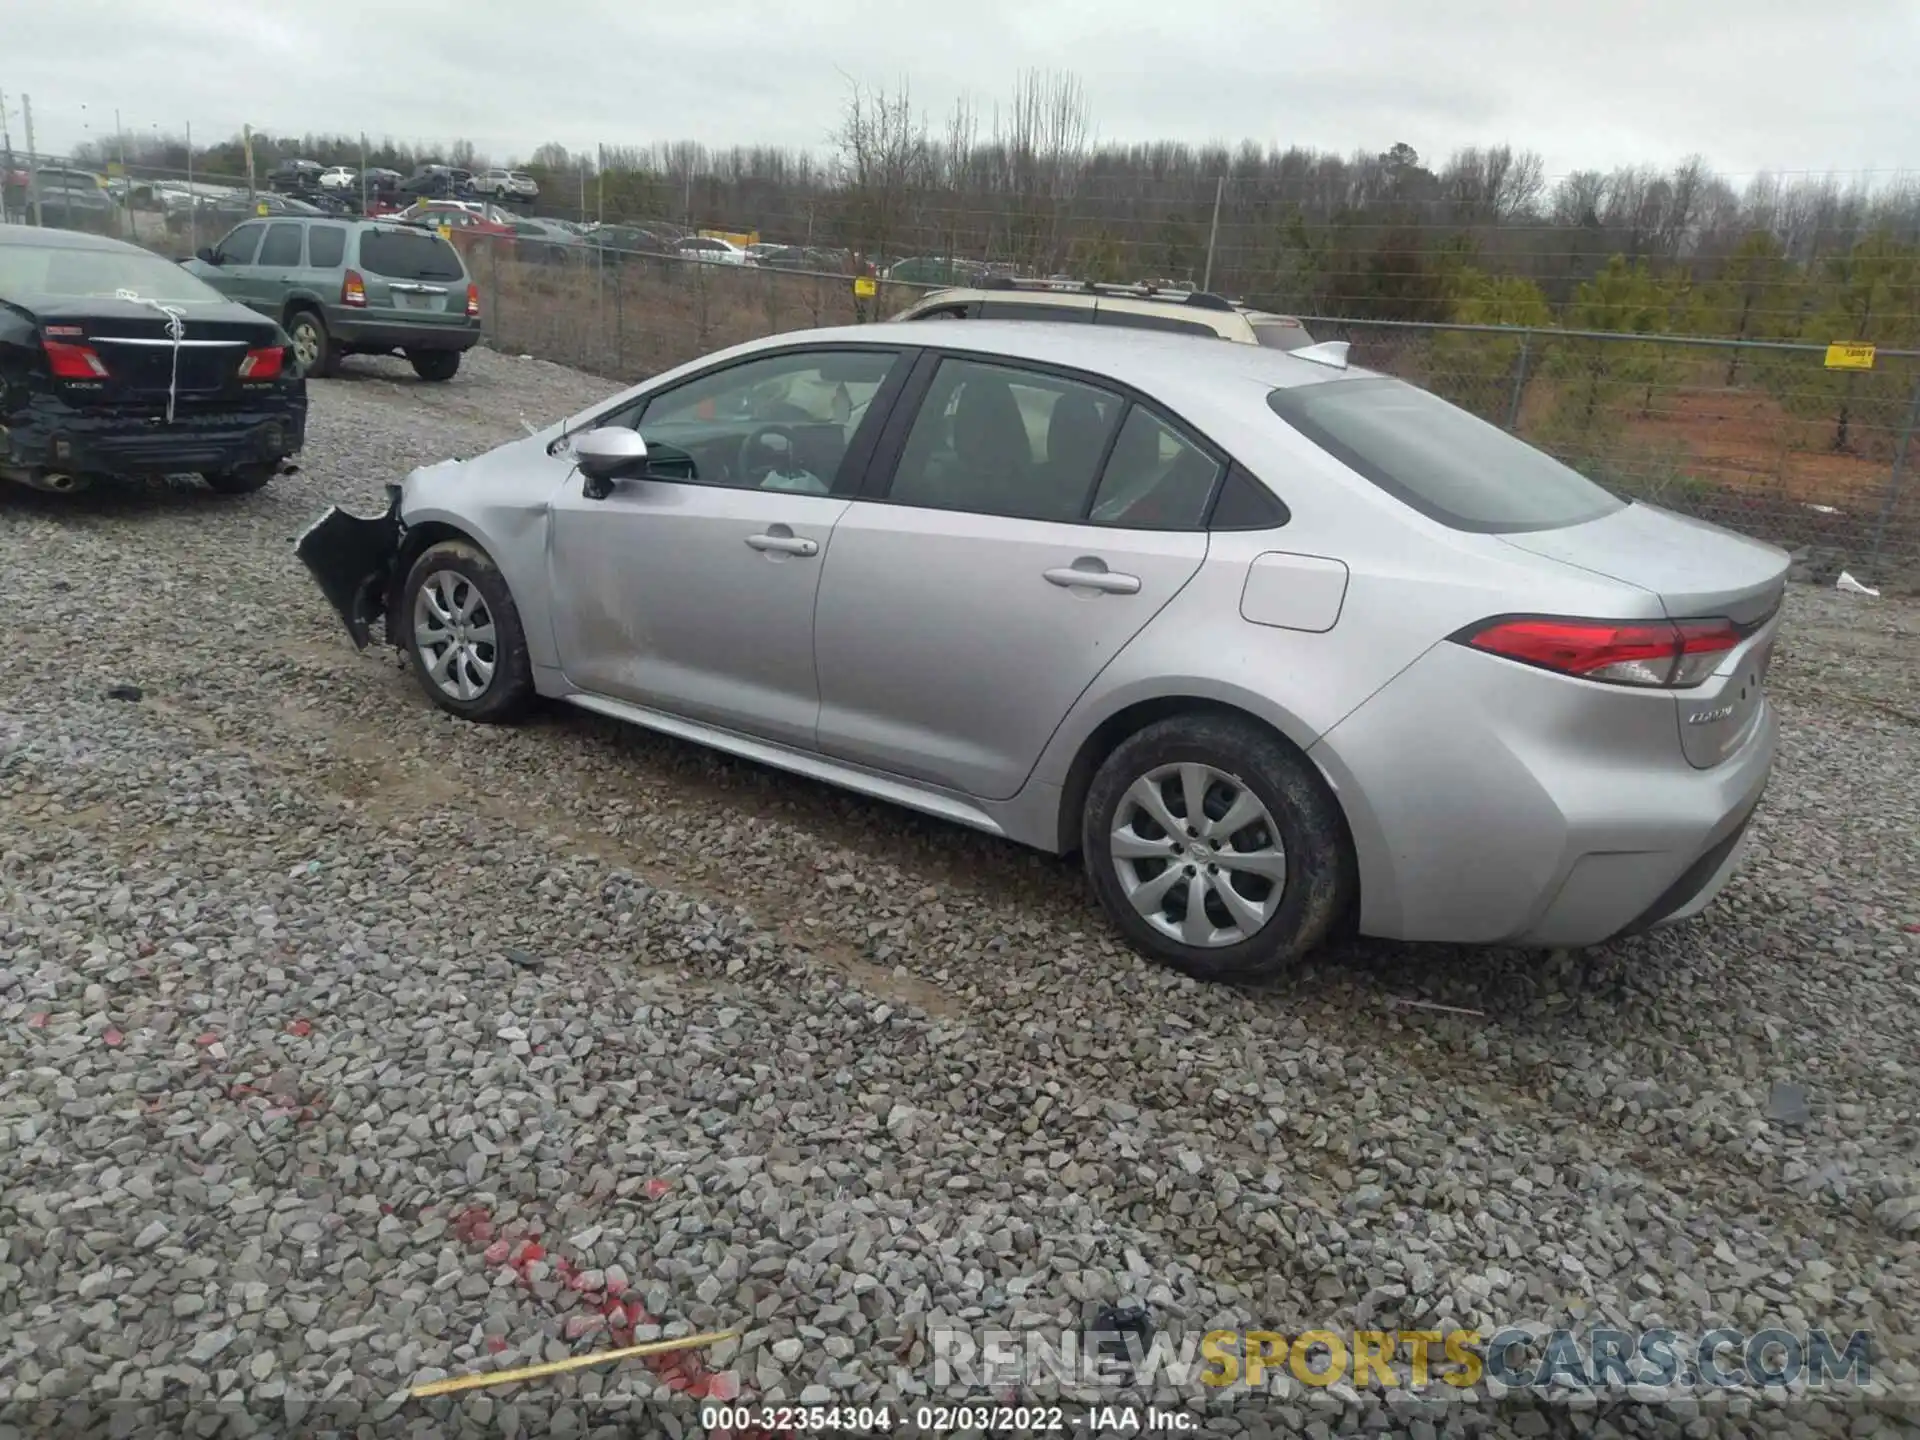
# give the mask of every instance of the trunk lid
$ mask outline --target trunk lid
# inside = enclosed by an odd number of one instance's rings
[[[1763,619],[1777,608],[1784,592],[1791,557],[1776,547],[1685,516],[1637,502],[1597,519],[1556,529],[1507,534],[1499,537],[1508,545],[1637,586],[1659,596],[1670,618],[1725,618],[1746,626]]]
[[[1681,747],[1688,761],[1697,768],[1711,768],[1738,750],[1758,724],[1765,705],[1764,681],[1770,665],[1791,558],[1777,547],[1657,507],[1635,503],[1597,519],[1559,529],[1502,535],[1503,544],[1633,585],[1657,596],[1671,620],[1726,618],[1746,633],[1703,684],[1674,692]]]
[[[241,393],[240,367],[250,348],[270,348],[279,343],[275,324],[228,305],[179,305],[181,333],[177,351],[167,317],[149,306],[115,299],[93,298],[82,301],[36,304],[35,311],[47,338],[91,346],[108,372],[98,383],[66,383],[61,389],[71,403],[86,405],[135,405],[165,408],[171,388],[177,407],[204,401],[233,398]]]

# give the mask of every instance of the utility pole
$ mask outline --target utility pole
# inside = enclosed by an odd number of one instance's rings
[[[4,92],[0,92],[0,224],[9,223],[11,218],[7,208],[6,181],[13,174],[14,168],[7,108],[5,103]]]
[[[116,107],[114,114],[119,164],[123,186],[125,212],[130,239],[138,240],[138,232],[135,224],[132,200],[132,183],[126,162],[125,134],[122,127],[120,110]]]
[[[35,226],[43,225],[42,210],[37,179],[37,169],[30,96],[22,94],[23,123],[27,156],[27,172],[26,201]]]
[[[1224,174],[1217,181],[1203,280],[1201,290],[1210,290],[1221,207],[1224,190]]]
[[[368,150],[365,132],[360,133],[360,155],[361,163],[359,176],[362,205],[362,214],[366,215],[369,206],[367,172]]]
[[[188,192],[188,208],[190,239],[190,252],[198,254],[197,232],[199,197],[193,181],[193,146],[190,120],[186,125],[185,139],[186,153],[186,180]]]

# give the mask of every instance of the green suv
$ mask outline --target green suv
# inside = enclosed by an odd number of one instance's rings
[[[478,290],[455,247],[436,229],[416,224],[345,218],[249,219],[183,265],[228,296],[281,322],[304,374],[319,378],[332,374],[340,358],[352,354],[404,354],[423,381],[447,381],[457,373],[462,353],[482,339]]]

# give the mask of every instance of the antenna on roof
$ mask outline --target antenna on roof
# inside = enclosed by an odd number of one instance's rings
[[[1292,357],[1342,370],[1349,368],[1348,356],[1350,345],[1347,341],[1328,341],[1288,351]]]

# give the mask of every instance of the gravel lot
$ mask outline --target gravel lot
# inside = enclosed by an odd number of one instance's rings
[[[476,352],[454,384],[428,387],[384,360],[318,384],[303,472],[238,501],[191,486],[61,497],[0,494],[0,997],[0,1417],[24,1434],[91,1419],[120,1433],[210,1432],[363,1427],[363,1433],[680,1433],[696,1407],[641,1366],[423,1403],[397,1395],[410,1381],[606,1346],[605,1330],[747,1327],[712,1360],[759,1400],[912,1401],[895,1376],[941,1321],[1077,1329],[1089,1302],[1145,1298],[1164,1328],[1587,1323],[1873,1328],[1884,1378],[1911,1386],[1920,1310],[1920,843],[1920,604],[1798,589],[1776,675],[1785,749],[1749,864],[1707,919],[1584,959],[1356,944],[1264,992],[1210,990],[1137,960],[1110,937],[1073,865],[569,711],[508,731],[469,727],[433,711],[389,651],[356,655],[290,553],[289,540],[332,498],[377,510],[383,484],[416,463],[486,449],[612,388],[550,365]],[[1299,1388],[1210,1417],[1209,1433],[1907,1434],[1890,1407],[1766,1403],[1592,1410],[1404,1406]],[[636,1310],[607,1322],[603,1296],[625,1289]]]

